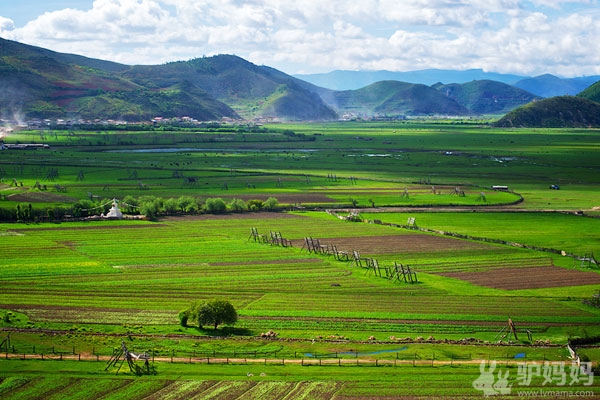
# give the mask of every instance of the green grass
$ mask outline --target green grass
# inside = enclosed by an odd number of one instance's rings
[[[130,133],[50,132],[42,136],[37,132],[21,132],[7,137],[6,142],[44,142],[54,146],[50,150],[26,152],[5,151],[0,167],[7,183],[15,178],[24,183],[24,189],[6,188],[0,192],[7,195],[22,190],[28,191],[37,181],[51,188],[57,183],[68,188],[67,195],[77,199],[87,198],[89,193],[108,198],[132,195],[223,197],[294,194],[314,191],[330,196],[343,205],[348,205],[350,197],[355,197],[363,208],[374,201],[376,205],[482,204],[479,194],[485,192],[488,205],[516,201],[516,196],[491,192],[488,187],[500,184],[528,194],[525,208],[588,209],[598,205],[591,186],[598,183],[596,162],[599,137],[594,130],[546,130],[512,131],[484,128],[474,125],[455,126],[447,124],[332,124],[289,126],[295,132],[316,137],[312,142],[278,140],[278,135],[251,135],[243,137],[232,133],[218,134],[208,132],[188,133]],[[413,190],[408,201],[399,199],[405,187],[424,180],[439,185],[459,185],[468,195],[464,198],[426,195],[431,185],[424,185],[418,194]],[[198,177],[198,187],[185,187],[175,173]],[[136,152],[141,148],[180,148],[175,152]],[[45,179],[52,168],[59,173],[54,182]],[[564,191],[548,191],[549,184],[560,184]],[[137,186],[140,181],[150,188],[141,193]],[[88,145],[89,138],[99,141],[98,146]],[[356,185],[348,185],[350,176],[357,178]],[[4,206],[13,208],[17,203],[7,202]],[[380,194],[372,188],[389,189]],[[327,179],[334,174],[339,181]],[[81,171],[85,179],[77,180]],[[322,201],[305,201],[322,205]],[[248,189],[248,183],[254,184],[254,189]],[[284,187],[277,187],[280,179]],[[222,189],[226,182],[229,190]]]

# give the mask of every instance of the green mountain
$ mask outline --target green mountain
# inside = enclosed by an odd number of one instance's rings
[[[503,127],[538,127],[553,128],[576,127],[600,127],[600,104],[591,100],[572,96],[560,96],[533,102],[515,109],[496,122],[494,126]]]
[[[598,81],[587,88],[578,94],[577,97],[579,97],[594,101],[600,103],[600,81]]]
[[[213,98],[206,92],[182,79],[169,86],[159,86],[147,87],[131,81],[122,74],[130,68],[124,65],[72,55],[58,53],[35,47],[0,39],[0,116],[4,118],[51,118],[122,119],[132,121],[146,121],[156,116],[169,117],[179,117],[188,116],[203,120],[211,120],[220,119],[225,116],[234,118],[238,115],[229,107]]]
[[[173,85],[183,77],[192,84],[205,90],[216,99],[230,106],[240,115],[246,118],[261,117],[268,117],[298,120],[328,120],[337,118],[335,111],[328,107],[314,91],[314,87],[304,85],[297,79],[269,67],[255,65],[239,57],[231,55],[217,55],[219,56],[199,58],[188,61],[174,62],[159,66],[133,66],[122,75],[134,83],[148,87],[161,87]]]
[[[474,113],[479,114],[504,114],[520,106],[541,98],[523,90],[500,82],[488,80],[478,80],[462,84],[435,84],[433,87]]]
[[[270,68],[257,66],[236,56],[219,56],[153,66],[130,66],[73,55],[59,53],[6,40],[0,38],[0,118],[16,119],[41,118],[123,119],[130,121],[146,121],[156,116],[167,118],[188,116],[200,120],[219,120],[224,117],[239,118],[269,117],[298,120],[327,120],[337,118],[335,112],[322,101],[318,95],[299,83],[297,79]]]
[[[439,91],[425,85],[408,83],[396,81],[381,81],[357,90],[334,92],[325,97],[325,101],[332,106],[340,113],[346,113],[362,115],[383,115],[392,116],[409,115],[413,116],[422,115],[467,115],[471,114],[467,109]]]

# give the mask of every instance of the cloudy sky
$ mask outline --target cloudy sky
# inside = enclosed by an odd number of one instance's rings
[[[325,72],[337,69],[406,71],[431,68],[458,69],[480,68],[487,71],[528,75],[553,74],[566,77],[600,74],[600,0],[561,1],[557,0],[198,0],[0,0],[0,37],[59,51],[130,64],[156,64],[218,54],[235,54],[256,64],[271,66],[290,74]]]

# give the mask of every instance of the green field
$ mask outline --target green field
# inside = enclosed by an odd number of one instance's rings
[[[403,396],[484,396],[472,384],[480,376],[479,362],[495,360],[508,371],[516,398],[518,363],[571,363],[566,345],[568,339],[600,337],[600,309],[584,303],[600,291],[600,270],[589,258],[600,253],[598,202],[600,133],[593,130],[495,130],[482,125],[438,123],[336,124],[274,125],[262,133],[217,132],[99,132],[71,131],[21,132],[5,139],[6,143],[49,143],[50,149],[1,151],[0,156],[0,209],[5,222],[0,224],[0,398],[95,398],[196,397],[333,398]],[[193,302],[216,297],[229,298],[239,312],[239,323],[216,330],[179,326],[178,313]],[[104,212],[111,199],[141,204],[150,198],[159,205],[152,220],[59,220],[59,216],[89,207],[88,214]],[[123,341],[133,351],[155,356],[156,375],[137,377],[126,367],[105,369],[107,360]],[[263,200],[277,198],[274,210],[207,213],[206,199]],[[307,250],[306,237],[377,262],[380,268]],[[600,384],[546,385],[540,375],[522,390],[600,390]],[[265,235],[276,231],[294,244],[286,247],[252,240],[252,228]],[[581,359],[597,365],[600,354],[594,344],[578,348]],[[400,263],[415,272],[418,283],[408,283],[391,273]],[[196,209],[168,208],[169,199],[192,198]],[[333,209],[342,217],[355,208],[365,222],[346,222],[324,210]],[[30,220],[12,221],[17,207],[34,210]],[[519,339],[507,335],[508,318],[515,322]],[[491,185],[506,185],[510,191],[491,191]],[[260,338],[267,331],[276,331],[276,338]],[[406,227],[409,218],[415,218],[416,227]],[[560,184],[560,190],[549,190],[549,184]],[[122,210],[139,214],[137,207]]]

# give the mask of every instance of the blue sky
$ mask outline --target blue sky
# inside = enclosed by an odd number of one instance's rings
[[[405,71],[432,68],[464,70],[477,67],[488,71],[526,75],[552,74],[566,76],[600,75],[600,0],[563,1],[559,0],[327,0],[38,0],[16,1],[0,0],[0,37],[55,50],[130,64],[156,64],[218,54],[235,54],[259,65],[267,65],[291,74],[323,72],[339,69]]]

